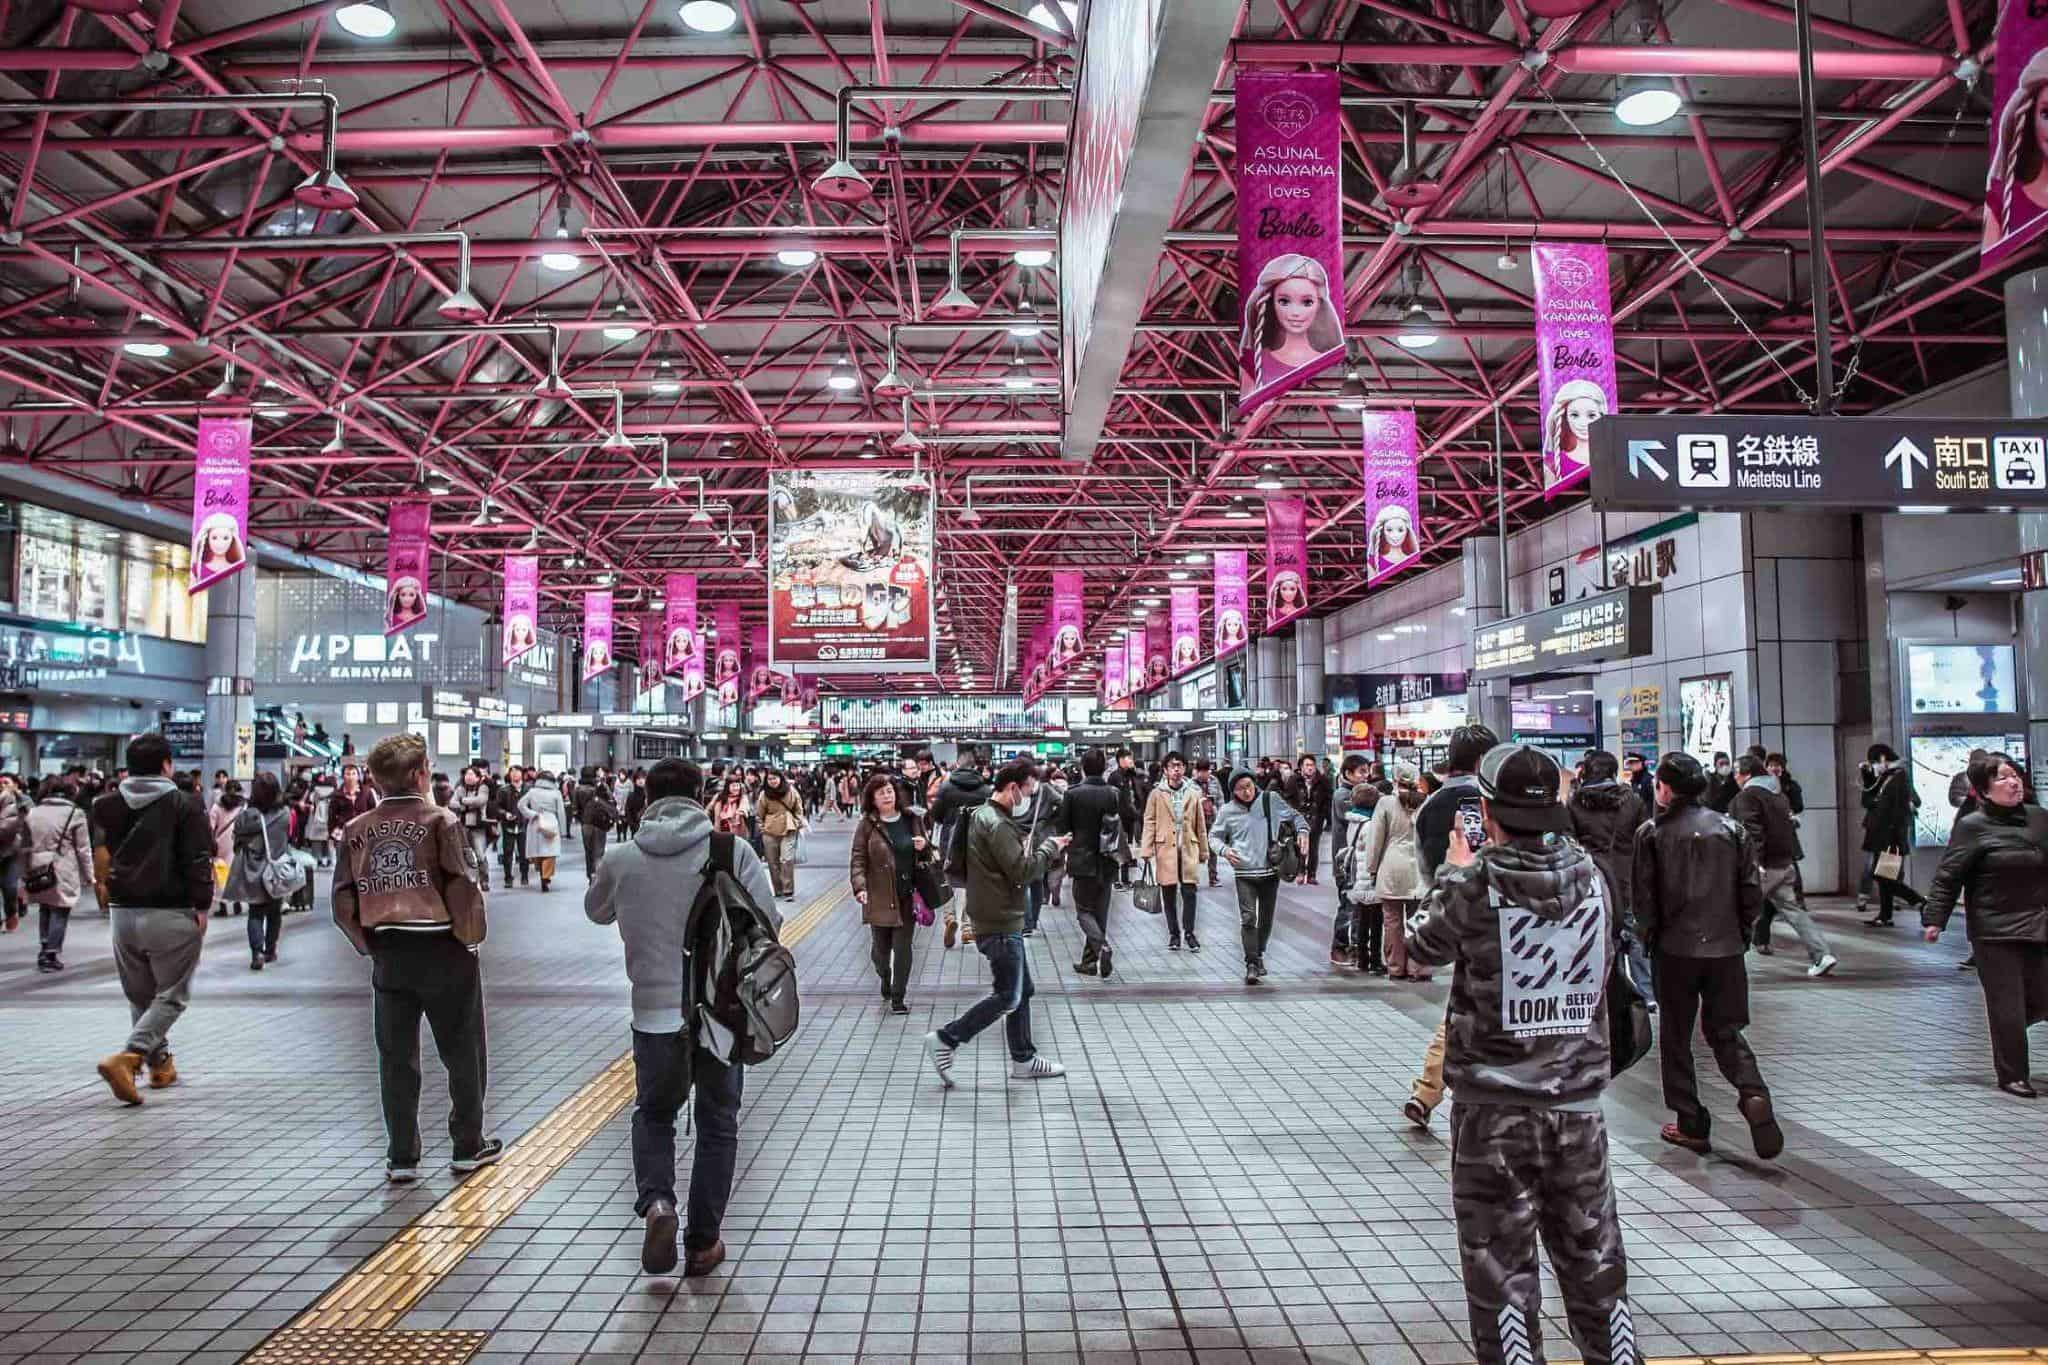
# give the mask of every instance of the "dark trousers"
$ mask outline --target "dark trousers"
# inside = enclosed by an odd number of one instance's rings
[[[373,964],[373,1029],[378,1050],[381,1098],[388,1139],[387,1162],[397,1166],[416,1166],[422,1153],[418,1114],[421,1080],[419,1027],[424,1016],[448,1075],[450,1098],[449,1133],[456,1158],[476,1155],[483,1143],[484,1099],[487,1086],[487,1048],[480,962],[477,954],[447,934],[386,930],[370,937]]]
[[[1279,887],[1277,875],[1249,876],[1241,871],[1234,877],[1239,912],[1244,956],[1247,963],[1262,961],[1273,929]]]
[[[45,958],[54,959],[60,956],[67,934],[71,909],[64,907],[49,905],[39,906],[40,952]]]
[[[1108,944],[1107,929],[1109,919],[1112,883],[1106,879],[1074,875],[1069,882],[1076,916],[1086,941],[1082,960],[1087,963],[1097,960],[1103,947]]]
[[[1318,875],[1319,857],[1324,832],[1320,827],[1311,831],[1305,856],[1303,860],[1302,870],[1305,875],[1313,879]]]
[[[914,924],[911,920],[907,896],[903,898],[903,923],[896,926],[871,926],[871,959],[880,979],[882,998],[898,1002],[903,1000],[912,964],[914,937]]]
[[[282,926],[282,905],[275,901],[260,901],[250,903],[247,918],[247,937],[252,956],[275,957]]]
[[[527,884],[530,873],[530,863],[524,852],[524,829],[521,824],[507,820],[500,825],[500,860],[505,886],[509,888],[512,883],[513,870],[516,862],[521,884]]]
[[[694,1088],[695,1148],[684,1220],[684,1247],[690,1251],[704,1250],[717,1242],[730,1195],[738,1150],[738,1119],[743,1093],[743,1066],[723,1064],[701,1046],[688,1058],[685,1033],[649,1033],[632,1031],[637,1097],[630,1134],[637,1190],[635,1213],[642,1217],[657,1197],[675,1202],[675,1118]]]
[[[593,879],[606,847],[607,830],[605,828],[587,825],[582,827],[583,844],[587,877]]]
[[[1679,1130],[1690,1137],[1707,1139],[1712,1119],[1699,1099],[1692,1044],[1695,1017],[1723,1076],[1741,1097],[1769,1094],[1756,1059],[1742,1032],[1749,1021],[1748,988],[1743,956],[1692,958],[1660,953],[1652,960],[1660,1018],[1659,1039],[1665,1104],[1674,1112]]]
[[[1160,884],[1163,912],[1171,943],[1195,939],[1196,896],[1197,888],[1195,883],[1189,881],[1176,884]]]
[[[1556,1274],[1572,1337],[1587,1365],[1639,1365],[1627,1293],[1627,1268],[1608,1163],[1608,1140],[1603,1114],[1457,1102],[1452,1111],[1452,1194],[1474,1351],[1483,1365],[1543,1365],[1539,1240]]]
[[[1385,919],[1382,902],[1351,906],[1351,923],[1350,944],[1354,951],[1357,965],[1362,971],[1380,967],[1382,959]]]
[[[1878,898],[1878,920],[1889,924],[1893,919],[1896,900],[1903,900],[1909,908],[1918,907],[1925,899],[1905,881],[1880,878],[1875,875],[1877,854],[1866,853],[1866,864],[1869,880],[1874,883]]]
[[[1020,933],[977,935],[976,946],[990,963],[993,979],[992,993],[977,1002],[958,1018],[936,1031],[945,1047],[954,1048],[966,1043],[1001,1017],[1004,1021],[1007,1041],[1013,1062],[1029,1061],[1037,1054],[1030,1030],[1030,1002],[1035,992],[1030,974],[1026,946]]]
[[[2030,1024],[2048,1021],[2048,946],[2035,943],[2000,941],[1973,941],[1979,979],[1985,998],[1996,1079],[2002,1084],[2029,1080],[2029,1058],[2026,1031]]]

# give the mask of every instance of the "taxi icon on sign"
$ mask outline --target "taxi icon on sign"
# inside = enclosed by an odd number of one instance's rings
[[[2048,487],[2048,440],[2040,437],[2001,437],[1994,438],[1993,470],[1996,487],[2002,490],[2040,491]]]

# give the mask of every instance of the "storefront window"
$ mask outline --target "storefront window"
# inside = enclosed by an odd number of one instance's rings
[[[190,549],[183,545],[116,530],[62,513],[22,504],[15,559],[15,607],[27,617],[202,643],[205,635],[205,599],[189,597],[185,589]]]

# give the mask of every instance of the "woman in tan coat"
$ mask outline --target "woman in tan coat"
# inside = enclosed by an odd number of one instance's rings
[[[849,871],[854,896],[871,931],[871,958],[881,982],[881,995],[893,1015],[909,1014],[904,995],[911,969],[914,928],[912,871],[929,847],[921,820],[900,807],[898,783],[888,773],[878,773],[869,780],[860,799],[863,815],[853,835]]]
[[[795,895],[795,865],[793,861],[797,834],[807,824],[802,799],[780,771],[770,770],[765,774],[761,791],[756,803],[756,812],[764,847],[764,860],[768,865],[775,894],[779,899],[793,899]]]
[[[1196,892],[1208,855],[1208,827],[1204,816],[1203,791],[1186,776],[1186,762],[1180,754],[1172,753],[1165,760],[1162,779],[1146,798],[1138,853],[1149,862],[1161,890],[1170,950],[1180,950],[1184,939],[1190,949],[1200,949],[1195,929]]]

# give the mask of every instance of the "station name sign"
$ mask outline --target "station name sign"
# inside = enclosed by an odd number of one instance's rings
[[[1466,674],[1455,673],[1368,673],[1332,676],[1326,683],[1326,692],[1334,712],[1356,710],[1383,710],[1393,706],[1432,700],[1438,697],[1462,696],[1468,689]]]
[[[1245,723],[1278,724],[1289,720],[1289,712],[1279,708],[1184,708],[1125,710],[1096,710],[1091,717],[1093,726],[1116,726],[1179,727]]]
[[[1863,417],[1737,416],[1675,417],[1616,414],[1594,425],[1590,493],[1596,506],[1625,510],[1704,509],[2004,511],[2048,507],[2048,423],[2036,421]]]
[[[1481,626],[1473,631],[1473,679],[1493,679],[1564,672],[1580,666],[1645,655],[1652,651],[1652,589],[1631,587]]]

